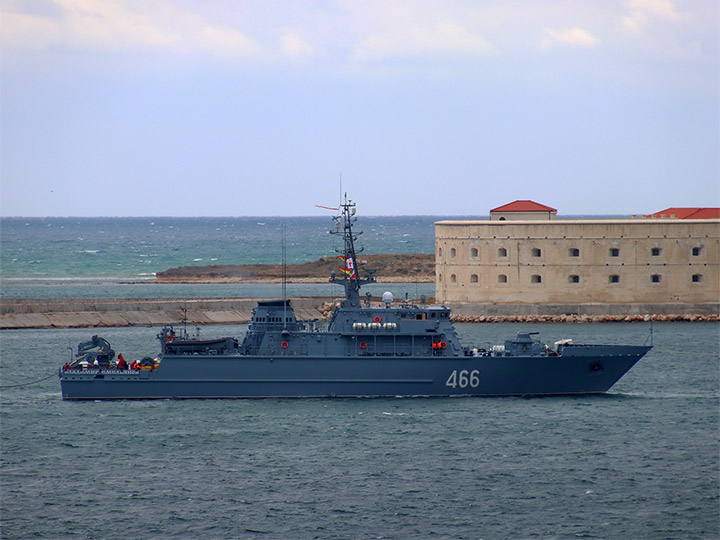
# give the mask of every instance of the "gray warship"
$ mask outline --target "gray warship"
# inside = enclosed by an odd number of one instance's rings
[[[462,345],[451,322],[449,307],[397,302],[388,292],[374,305],[360,294],[362,285],[375,281],[370,272],[362,272],[357,263],[355,218],[356,206],[346,197],[336,221],[336,230],[331,232],[340,236],[343,247],[338,251],[342,266],[329,279],[344,288],[344,298],[337,304],[328,321],[298,321],[289,299],[259,301],[243,340],[232,337],[206,340],[170,326],[159,331],[160,353],[127,363],[103,338],[96,336],[78,346],[77,353],[58,370],[63,400],[197,398],[395,397],[404,396],[525,396],[605,393],[653,347],[646,345],[581,345],[565,339],[546,346],[534,332],[518,332],[514,338],[485,350]]]

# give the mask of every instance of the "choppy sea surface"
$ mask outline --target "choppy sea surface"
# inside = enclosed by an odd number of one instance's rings
[[[0,330],[0,539],[254,539],[402,539],[625,538],[720,539],[719,455],[720,341],[717,325],[709,323],[664,323],[654,325],[655,348],[605,396],[543,398],[254,400],[63,402],[56,371],[77,344],[98,332],[128,359],[156,353],[155,328]],[[287,262],[302,262],[333,254],[338,241],[328,233],[328,218],[91,218],[0,218],[0,293],[4,298],[205,297],[279,297],[278,285],[164,285],[148,283],[157,271],[189,264],[280,263],[282,256],[282,223],[286,224]],[[648,324],[542,325],[459,325],[458,330],[465,343],[487,348],[523,330],[539,331],[548,343],[568,336],[578,342],[640,344],[647,338]],[[361,242],[372,253],[433,253],[435,217],[360,218]],[[395,295],[434,296],[434,284],[375,285],[374,295],[388,287]],[[289,296],[335,296],[339,288],[329,284],[288,285]],[[207,337],[243,334],[245,327],[208,326],[201,331]]]
[[[328,233],[335,228],[330,217],[239,217],[235,218],[0,218],[0,298],[97,298],[280,297],[282,292],[279,284],[247,284],[219,285],[151,283],[157,272],[185,265],[281,263],[283,254],[283,226],[285,230],[286,259],[289,264],[306,262],[337,254],[334,249],[342,247],[338,237]],[[358,243],[369,254],[398,253],[434,253],[434,222],[443,218],[439,216],[400,216],[396,217],[361,217],[356,225],[363,230]],[[343,291],[331,283],[287,284],[288,296],[333,296]],[[392,292],[398,297],[434,296],[434,284],[397,284]],[[381,296],[386,286],[370,285],[364,291]]]
[[[341,246],[339,237],[328,233],[334,229],[333,220],[327,217],[163,218],[0,218],[1,260],[4,279],[36,281],[49,280],[150,280],[156,272],[183,265],[281,263],[283,250],[282,229],[284,224],[287,262],[291,264],[315,260],[321,257],[335,254],[334,249]],[[361,217],[356,226],[362,230],[359,244],[367,248],[366,253],[434,253],[434,222],[443,218],[439,216]]]
[[[547,539],[717,539],[720,535],[718,419],[720,363],[717,326],[707,323],[659,323],[654,326],[654,349],[606,395],[578,397],[422,399],[189,400],[64,402],[55,372],[70,352],[66,349],[89,337],[90,330],[17,330],[0,332],[0,374],[1,468],[0,529],[2,538],[129,539],[247,538],[252,539],[405,539],[409,538],[476,539],[542,538]],[[647,338],[648,324],[561,325],[459,324],[458,330],[465,343],[487,346],[523,330],[538,330],[547,342],[570,336],[577,342],[641,343]],[[154,328],[102,329],[116,350],[129,357],[157,351]],[[214,326],[202,330],[206,337],[240,334],[245,328]],[[35,385],[9,387],[50,376]]]

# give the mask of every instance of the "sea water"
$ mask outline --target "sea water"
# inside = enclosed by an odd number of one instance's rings
[[[550,539],[713,539],[720,538],[718,480],[719,355],[717,326],[709,323],[657,323],[653,330],[654,349],[604,396],[517,398],[175,400],[63,402],[56,371],[79,341],[90,338],[90,330],[16,330],[0,332],[0,403],[2,495],[0,502],[0,536],[5,539],[52,538],[82,539],[295,538],[405,539],[410,538],[467,539],[545,538]],[[548,342],[571,336],[577,342],[642,344],[648,337],[649,325],[608,323],[588,325],[457,325],[464,343],[486,347],[522,330],[539,331]],[[156,328],[111,328],[101,332],[126,359],[157,352]],[[205,337],[240,334],[245,327],[212,326],[202,330]],[[15,386],[46,378],[34,385]]]
[[[549,398],[355,399],[64,402],[56,372],[79,342],[98,332],[128,359],[158,353],[157,328],[0,330],[0,537],[4,539],[368,538],[506,539],[511,538],[709,538],[720,538],[718,415],[720,400],[720,363],[718,325],[710,323],[664,323],[654,325],[655,348],[605,395]],[[157,271],[189,264],[279,263],[282,256],[281,223],[286,222],[288,262],[304,262],[334,254],[335,242],[325,218],[52,218],[46,219],[4,218],[0,220],[0,289],[3,297],[88,297],[279,296],[276,285],[163,285],[147,283]],[[539,325],[458,324],[463,342],[485,348],[523,331],[540,331],[547,342],[572,337],[576,342],[641,344],[648,338],[648,324]],[[361,242],[372,253],[433,253],[434,247],[433,217],[360,218]],[[203,327],[202,337],[242,336],[244,325]],[[309,283],[288,295],[336,295],[337,286]],[[433,296],[432,284],[408,284],[409,294]]]
[[[153,279],[155,273],[170,268],[187,265],[281,263],[283,250],[282,230],[284,226],[286,259],[289,264],[313,261],[325,256],[336,255],[335,249],[341,247],[342,237],[328,234],[335,229],[333,220],[326,217],[238,217],[230,218],[0,218],[0,261],[4,280],[37,282],[45,280],[124,281]],[[434,222],[444,218],[437,216],[399,216],[395,217],[363,217],[358,221],[359,245],[372,254],[399,253],[434,253]]]
[[[329,233],[336,230],[330,217],[238,217],[234,218],[0,218],[0,296],[5,298],[149,298],[218,297],[280,297],[282,292],[280,284],[160,284],[152,282],[157,272],[180,266],[266,263],[280,264],[283,256],[283,226],[285,230],[285,253],[288,264],[305,263],[336,254],[342,246],[340,237]],[[359,248],[368,248],[358,255],[396,253],[400,259],[404,253],[434,253],[434,222],[444,218],[440,216],[399,216],[395,217],[363,217],[358,221]],[[287,284],[287,296],[334,296],[343,291],[338,286],[326,283]],[[398,297],[434,296],[434,283],[412,283],[395,286],[392,292]],[[388,288],[384,285],[369,285],[363,291],[379,296]]]

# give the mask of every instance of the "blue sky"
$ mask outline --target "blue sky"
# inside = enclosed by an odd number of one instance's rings
[[[7,216],[171,216],[320,215],[314,205],[337,203],[341,184],[365,215],[437,214],[487,216],[489,209],[517,199],[531,199],[557,208],[560,214],[644,214],[675,206],[720,206],[718,4],[716,0],[485,1],[481,0],[317,1],[2,0],[0,215]]]

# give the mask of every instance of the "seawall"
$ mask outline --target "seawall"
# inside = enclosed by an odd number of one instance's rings
[[[581,322],[618,322],[655,321],[678,321],[703,322],[720,320],[720,302],[702,304],[680,303],[646,304],[638,303],[616,304],[589,303],[579,304],[499,304],[477,303],[456,303],[448,304],[453,310],[453,319],[458,322]]]
[[[180,323],[184,320],[193,325],[248,323],[258,300],[249,298],[231,298],[225,299],[0,299],[0,329],[45,328],[121,327],[126,326],[160,326]],[[323,318],[321,309],[326,298],[292,298],[292,303],[297,317],[304,320]]]
[[[0,299],[0,329],[67,328],[142,326],[160,326],[181,323],[184,319],[191,325],[225,324],[244,324],[250,321],[257,299],[244,298],[220,299]],[[460,322],[518,322],[531,323],[551,322],[672,321],[719,321],[720,303],[698,304],[669,303],[663,304],[515,304],[457,303],[448,305],[453,309],[453,320]],[[323,319],[336,299],[326,297],[304,297],[291,299],[297,317],[302,320]]]

